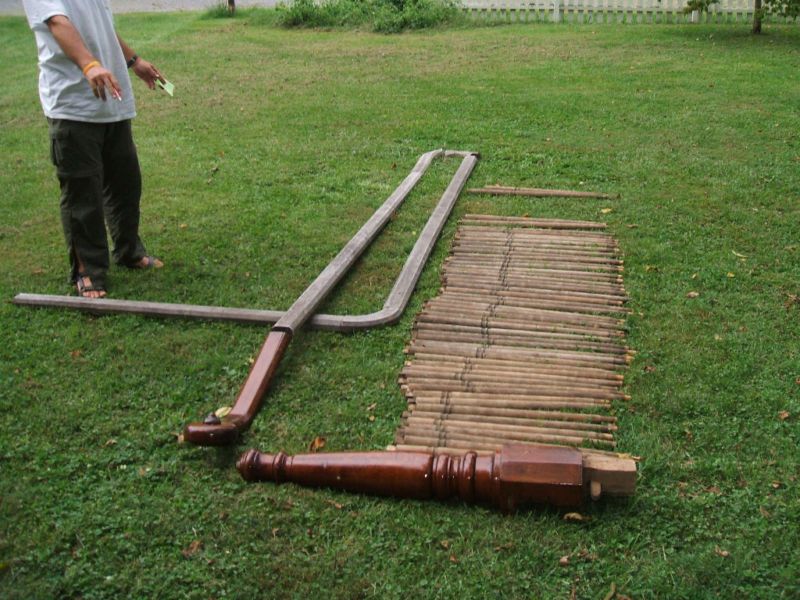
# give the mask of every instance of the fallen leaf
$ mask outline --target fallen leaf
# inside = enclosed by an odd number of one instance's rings
[[[732,250],[732,253],[736,256],[740,258],[747,258],[747,256],[739,253],[734,250]]]
[[[31,273],[34,275],[41,275],[45,273],[45,270],[42,268],[36,268],[31,271]]]
[[[614,210],[611,208],[604,208],[599,211],[603,214],[607,214],[612,212]]]
[[[782,483],[779,481],[773,481],[771,484],[772,488],[774,489],[778,489],[782,487]]]
[[[627,228],[632,229],[637,228],[640,226],[637,224],[629,224],[628,223]]]
[[[313,440],[309,446],[309,452],[317,452],[325,446],[326,442],[326,438],[320,436],[316,436]]]
[[[730,552],[726,550],[722,549],[718,546],[715,546],[715,553],[719,556],[725,558],[726,558],[730,556]]]
[[[457,564],[459,561],[457,557],[453,554],[452,553],[449,557],[449,561],[452,563]]]
[[[371,411],[375,409],[377,405],[377,403],[373,403],[366,407],[367,412],[368,411]]]
[[[445,540],[447,539],[439,541],[440,545],[440,546],[446,550],[450,548],[450,544],[449,540]]]
[[[778,415],[779,420],[784,421],[790,418],[790,414],[788,411],[784,410],[785,411],[781,411]]]
[[[713,485],[706,488],[705,491],[708,493],[716,495],[720,495],[722,494],[722,490],[717,486]]]
[[[800,385],[800,377],[799,377],[795,379],[795,383],[798,385]]]
[[[647,373],[651,373],[656,371],[656,367],[651,365],[645,365],[643,369],[643,371]]]
[[[375,415],[369,415],[368,419],[370,422],[374,422],[376,419]]]
[[[344,505],[333,500],[326,500],[327,503],[340,510],[344,507]]]
[[[232,408],[231,406],[222,406],[215,411],[214,414],[220,419],[226,416],[231,412]]]
[[[728,272],[727,275],[728,278],[735,278],[735,273],[731,272]]]
[[[771,513],[767,511],[764,507],[759,507],[759,511],[761,515],[765,518],[771,518]]]
[[[280,528],[272,528],[271,533],[271,534],[273,538],[277,538],[280,531]]]
[[[82,351],[80,350],[74,350],[70,352],[70,354],[71,358],[76,359],[81,357],[82,355]]]
[[[116,439],[110,438],[104,443],[104,447],[109,447],[111,446],[116,445],[117,442]]]
[[[694,280],[698,278],[698,273],[693,273],[691,277],[692,280]]]
[[[570,512],[563,515],[563,520],[573,522],[585,522],[590,520],[590,517],[581,514],[577,512]]]
[[[198,540],[194,540],[189,546],[181,551],[184,557],[188,559],[202,549],[203,545],[202,541]]]
[[[585,559],[583,560],[593,561],[597,559],[597,555],[594,553],[590,553],[588,550],[584,548],[579,553],[580,558]]]
[[[604,600],[612,600],[616,594],[616,584],[612,582],[609,591],[604,598]]]
[[[645,265],[644,270],[645,268],[645,272],[658,272],[659,270],[659,268],[657,266],[653,265]]]
[[[570,562],[570,556],[568,555],[563,555],[559,560],[559,565],[563,567],[569,566]]]
[[[184,223],[181,223],[179,226],[180,229],[184,229],[184,230],[188,228],[188,224]]]
[[[699,292],[695,291],[691,291],[686,294],[686,297],[691,299],[699,297]]]
[[[498,552],[500,551],[513,549],[514,547],[514,543],[512,542],[507,542],[509,543],[499,545],[494,547],[494,550]]]

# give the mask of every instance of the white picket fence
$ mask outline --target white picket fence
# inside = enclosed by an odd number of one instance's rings
[[[724,0],[711,6],[707,13],[694,12],[688,13],[684,11],[686,0],[477,0],[461,0],[461,5],[472,18],[495,21],[591,23],[726,23],[751,22],[753,15],[752,0]],[[765,21],[783,21],[781,19],[766,17]]]

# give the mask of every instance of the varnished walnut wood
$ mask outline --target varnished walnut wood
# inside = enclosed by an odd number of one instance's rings
[[[204,423],[192,423],[186,426],[184,433],[184,440],[201,445],[227,445],[234,443],[240,431],[248,427],[259,410],[265,394],[276,372],[283,355],[291,340],[292,336],[290,332],[273,330],[268,335],[240,391],[236,401],[230,413],[220,419],[209,418]]]
[[[560,507],[572,508],[580,506],[593,490],[599,498],[599,491],[606,488],[606,481],[617,477],[617,484],[609,487],[619,492],[626,485],[625,492],[632,491],[635,481],[635,464],[628,460],[604,456],[602,466],[592,466],[591,478],[587,479],[584,467],[586,460],[584,452],[573,448],[541,445],[505,444],[497,453],[483,454],[468,452],[458,455],[442,453],[404,451],[390,452],[319,453],[288,456],[284,453],[265,454],[253,449],[242,455],[236,466],[246,481],[292,482],[300,485],[335,488],[359,493],[406,498],[443,500],[458,498],[466,502],[491,505],[509,513],[529,504],[549,504]]]

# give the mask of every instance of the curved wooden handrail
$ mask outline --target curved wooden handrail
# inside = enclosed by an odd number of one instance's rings
[[[438,150],[423,154],[409,177],[416,180],[423,174],[432,159],[439,155],[463,157],[462,163],[419,236],[384,305],[379,311],[360,315],[345,315],[315,314],[308,321],[309,326],[316,329],[340,331],[352,331],[395,323],[403,313],[427,259],[446,221],[459,194],[478,159],[478,153],[444,150]],[[91,299],[69,296],[25,293],[19,293],[11,300],[14,304],[22,306],[71,309],[96,314],[133,314],[165,318],[176,318],[234,322],[248,324],[274,324],[286,315],[286,311],[182,304],[105,298]],[[397,189],[407,194],[410,189],[408,179]]]
[[[222,418],[210,413],[203,422],[188,424],[184,432],[184,440],[201,445],[226,445],[234,442],[240,431],[249,427],[277,370],[280,361],[294,333],[310,319],[317,308],[380,232],[434,157],[445,152],[439,150],[422,156],[415,168],[400,187],[384,202],[330,263],[273,326],[241,389],[231,412]],[[403,293],[409,295],[442,227],[477,160],[476,155],[466,154],[457,172],[434,211],[440,218],[438,224],[426,226],[419,240],[425,240],[422,250],[414,249],[409,259],[416,266],[417,275],[403,282]],[[405,307],[407,297],[401,301]]]

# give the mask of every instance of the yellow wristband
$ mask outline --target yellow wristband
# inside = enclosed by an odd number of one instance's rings
[[[83,67],[83,71],[84,77],[90,69],[96,66],[101,66],[100,62],[96,60],[94,60],[89,63]]]

